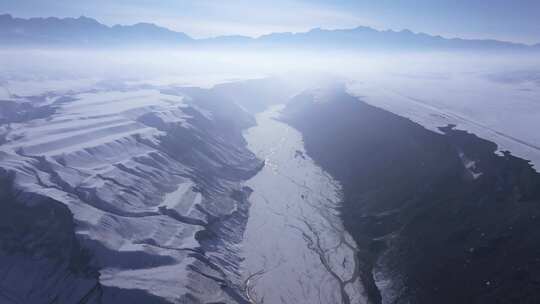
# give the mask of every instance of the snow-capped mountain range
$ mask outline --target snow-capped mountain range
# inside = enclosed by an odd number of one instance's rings
[[[338,45],[340,49],[346,48],[372,50],[383,49],[387,51],[396,50],[519,50],[539,50],[539,45],[528,45],[503,41],[491,40],[448,38],[421,33],[415,33],[409,30],[395,31],[391,30],[381,31],[369,27],[361,26],[350,29],[329,30],[317,28],[306,32],[294,33],[288,32],[267,34],[256,38],[233,35],[202,39],[194,39],[184,33],[175,31],[149,23],[140,23],[132,25],[120,25],[108,26],[100,23],[94,19],[86,17],[72,18],[33,18],[27,19],[15,18],[8,14],[0,15],[0,37],[3,46],[20,46],[83,47],[144,46],[225,46],[248,47],[283,47],[332,48]]]

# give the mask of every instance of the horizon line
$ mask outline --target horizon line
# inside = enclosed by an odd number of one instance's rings
[[[379,32],[395,32],[393,33],[409,32],[416,35],[427,35],[433,37],[438,37],[449,40],[457,40],[455,39],[470,41],[493,41],[527,46],[531,47],[540,46],[540,41],[538,42],[529,43],[507,40],[503,40],[491,38],[465,38],[457,36],[451,37],[438,34],[427,33],[422,31],[415,31],[405,28],[399,30],[393,29],[384,29],[376,28],[372,26],[360,25],[348,28],[332,28],[322,27],[322,26],[310,28],[304,31],[290,31],[270,32],[265,34],[250,36],[251,35],[235,34],[227,34],[196,38],[187,32],[174,29],[152,22],[138,22],[130,24],[123,24],[119,23],[111,24],[104,23],[97,18],[84,15],[80,15],[77,17],[66,17],[50,16],[30,17],[26,18],[22,17],[18,17],[10,13],[0,13],[0,16],[9,16],[14,19],[30,20],[33,19],[47,19],[51,18],[61,20],[90,19],[100,24],[110,28],[117,26],[133,26],[143,24],[152,25],[173,32],[186,35],[193,40],[207,40],[226,37],[239,37],[253,39],[255,40],[267,36],[274,34],[305,34],[316,30],[329,31],[342,31],[353,30],[361,28],[367,28]]]

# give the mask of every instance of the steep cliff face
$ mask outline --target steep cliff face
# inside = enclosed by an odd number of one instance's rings
[[[440,133],[431,132],[407,119],[368,105],[348,95],[341,87],[329,89],[307,92],[292,100],[284,113],[284,119],[303,133],[307,153],[342,184],[345,195],[341,213],[345,226],[355,239],[361,251],[359,255],[363,263],[363,281],[373,301],[387,303],[533,303],[539,300],[537,293],[540,245],[535,241],[538,237],[537,226],[540,213],[540,175],[533,170],[528,162],[508,154],[495,155],[496,145],[463,131],[454,130],[451,126],[442,128]]]
[[[22,97],[12,101],[14,107],[24,107],[28,113],[42,113],[38,115],[13,117],[6,114],[1,132],[3,140],[0,150],[0,163],[2,179],[2,220],[1,251],[2,297],[14,303],[158,303],[162,302],[181,303],[217,302],[234,303],[243,301],[239,283],[237,248],[247,219],[249,189],[242,186],[242,181],[256,173],[262,164],[246,147],[240,131],[253,123],[253,119],[233,103],[205,90],[194,91],[187,88],[153,89],[120,89],[74,93],[67,96],[49,96],[46,103],[37,103]],[[38,105],[44,109],[35,110]]]

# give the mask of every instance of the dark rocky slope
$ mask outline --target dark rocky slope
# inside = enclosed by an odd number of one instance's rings
[[[100,296],[102,291],[98,282],[98,271],[90,266],[90,255],[80,245],[75,236],[73,219],[68,209],[61,203],[45,197],[16,191],[13,186],[13,175],[2,171],[0,176],[0,271],[2,278],[0,285],[0,303],[54,302],[59,303],[95,303]],[[28,280],[41,272],[48,274],[35,277],[32,283]],[[21,294],[28,295],[23,298]]]
[[[540,229],[540,175],[533,170],[528,162],[508,154],[496,155],[496,144],[451,127],[441,128],[442,134],[432,132],[409,120],[369,105],[345,93],[344,88],[340,87],[321,91],[306,92],[293,99],[285,110],[283,119],[303,133],[307,153],[343,184],[344,200],[341,213],[346,227],[363,250],[359,254],[363,262],[363,281],[373,302],[394,303],[538,303],[540,299]]]

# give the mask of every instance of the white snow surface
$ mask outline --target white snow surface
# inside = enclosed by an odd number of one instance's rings
[[[15,172],[17,188],[52,198],[66,204],[74,215],[77,236],[93,249],[99,263],[109,265],[101,270],[100,281],[102,285],[131,289],[136,288],[175,302],[188,291],[186,286],[190,283],[186,266],[196,262],[194,258],[188,256],[189,250],[199,246],[194,234],[201,230],[201,226],[183,223],[178,220],[160,213],[160,207],[173,210],[187,218],[200,219],[204,217],[194,206],[201,203],[203,199],[200,193],[194,191],[194,182],[186,177],[188,168],[159,149],[159,139],[164,133],[137,120],[143,115],[151,115],[165,124],[190,128],[185,119],[189,117],[182,111],[187,106],[181,96],[167,95],[153,89],[127,91],[99,91],[70,95],[76,100],[56,105],[56,113],[46,118],[11,124],[6,132],[7,143],[0,146],[0,165],[5,169]],[[136,264],[147,263],[132,269],[125,269],[122,256],[112,252],[131,253]],[[221,299],[209,293],[209,300],[217,301]]]
[[[279,115],[280,105],[257,115],[258,125],[246,131],[245,136],[249,147],[260,158],[265,159],[265,167],[246,183],[254,190],[249,199],[252,203],[243,245],[243,252],[245,256],[244,275],[246,292],[253,303],[315,303],[339,304],[344,303],[368,303],[360,279],[360,265],[357,257],[358,249],[352,237],[345,231],[337,210],[341,199],[341,189],[339,184],[310,158],[306,155],[301,134],[290,126],[276,120]]]
[[[514,155],[531,161],[538,171],[540,167],[540,110],[540,87],[537,83],[529,81],[513,82],[494,81],[482,73],[451,73],[438,76],[420,73],[411,75],[403,74],[387,74],[383,76],[360,77],[348,83],[348,92],[373,105],[408,118],[431,130],[439,132],[438,127],[454,124],[459,129],[466,130],[482,138],[495,142],[500,151],[508,150]]]

